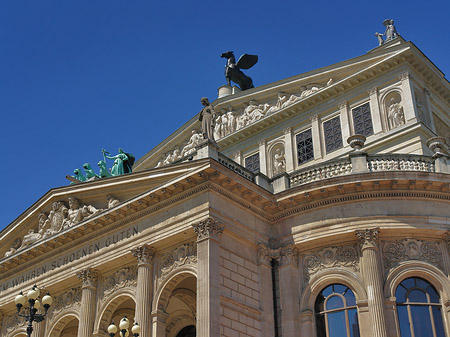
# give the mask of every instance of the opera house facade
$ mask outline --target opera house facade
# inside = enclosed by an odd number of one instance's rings
[[[204,140],[197,115],[134,164],[132,173],[84,181],[50,190],[0,233],[0,336],[27,336],[25,319],[18,316],[14,300],[21,290],[26,292],[35,284],[54,299],[43,322],[33,322],[33,337],[109,337],[108,326],[126,316],[132,324],[138,321],[142,337],[225,336],[272,337],[353,336],[381,337],[408,336],[450,336],[450,162],[448,142],[450,135],[450,84],[438,68],[415,45],[398,36],[361,56],[276,82],[242,91],[232,86],[221,87],[214,105],[214,141]]]

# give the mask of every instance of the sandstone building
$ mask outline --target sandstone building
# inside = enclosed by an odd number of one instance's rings
[[[24,320],[16,315],[13,297],[35,285],[51,292],[54,301],[44,322],[33,325],[35,337],[108,337],[107,326],[125,316],[140,323],[142,337],[225,336],[277,337],[304,336],[392,337],[397,336],[450,336],[450,210],[450,167],[448,142],[450,134],[450,85],[440,70],[412,43],[398,37],[359,57],[242,92],[235,88],[223,86],[213,104],[218,114],[214,131],[217,144],[201,141],[198,115],[134,164],[133,173],[51,189],[0,233],[0,336],[26,336]]]

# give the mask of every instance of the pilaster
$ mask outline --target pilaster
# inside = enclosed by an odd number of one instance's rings
[[[137,258],[138,264],[137,286],[136,293],[136,298],[135,321],[141,326],[141,337],[151,337],[151,313],[152,309],[151,306],[153,295],[153,259],[155,252],[154,248],[150,247],[147,244],[139,247],[132,249],[132,254]]]
[[[387,337],[386,315],[385,313],[382,280],[382,269],[379,255],[378,238],[379,230],[374,228],[361,231],[355,231],[359,241],[362,254],[361,268],[365,285],[367,290],[368,302],[368,307],[371,320],[372,333],[371,336],[376,337]]]
[[[321,141],[319,120],[319,116],[316,114],[310,118],[311,122],[311,130],[313,141],[314,160],[315,159],[321,159],[323,155],[322,152],[322,146]]]
[[[267,160],[267,152],[266,148],[267,148],[265,139],[258,142],[259,148],[259,152],[260,168],[260,172],[266,175],[267,175],[267,167],[268,169]]]
[[[417,115],[415,111],[413,99],[414,95],[412,90],[411,83],[412,75],[408,72],[404,72],[400,77],[402,90],[403,92],[403,98],[402,96],[404,114],[406,122],[413,121],[417,121]]]
[[[436,129],[433,116],[432,117],[431,100],[431,94],[429,90],[425,88],[424,87],[423,91],[425,99],[425,105],[426,103],[425,109],[426,117],[428,124],[429,127],[435,132],[436,132]]]
[[[166,322],[169,315],[161,310],[156,310],[154,313],[153,311],[151,316],[152,324],[152,336],[155,337],[166,336]]]
[[[284,130],[283,131],[284,135],[285,151],[286,168],[286,172],[290,172],[294,170],[295,163],[294,165],[295,158],[292,135],[292,128],[288,128]]]
[[[273,291],[273,287],[275,286],[272,282],[272,268],[271,264],[272,260],[272,250],[264,245],[260,244],[258,247],[258,270],[260,277],[261,310],[262,312],[262,337],[270,337],[274,336],[275,327],[274,322],[274,314]]]
[[[91,337],[93,334],[95,315],[96,304],[95,300],[96,286],[98,275],[96,271],[90,268],[87,268],[77,273],[78,278],[82,281],[82,290],[80,310],[80,317],[78,331],[78,337]]]
[[[349,110],[348,103],[349,102],[345,101],[341,103],[340,102],[339,107],[341,124],[342,138],[344,140],[351,136],[351,131],[349,119]]]
[[[198,268],[197,285],[197,335],[204,337],[214,337],[220,335],[220,289],[219,287],[220,281],[219,277],[220,273],[220,245],[219,240],[224,228],[214,219],[209,217],[193,225],[194,232],[197,234],[197,264]]]
[[[379,88],[375,87],[368,91],[369,97],[369,102],[371,113],[373,127],[374,135],[383,131],[381,112],[380,106],[379,104],[378,89]]]
[[[293,245],[280,248],[279,279],[280,300],[281,310],[281,316],[282,336],[296,336],[300,328],[299,323],[299,312],[300,314],[299,301],[300,297],[299,290],[299,284],[300,284],[298,268],[299,256],[298,249]]]

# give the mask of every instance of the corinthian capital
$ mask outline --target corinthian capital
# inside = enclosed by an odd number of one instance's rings
[[[197,223],[193,224],[193,227],[194,231],[197,235],[198,241],[209,238],[218,238],[222,234],[224,227],[219,224],[216,220],[210,217],[208,217],[208,218]]]
[[[378,238],[379,230],[375,228],[372,229],[368,229],[360,231],[356,231],[356,235],[358,238],[360,245],[362,249],[367,248],[377,248],[379,239]]]
[[[87,268],[77,273],[77,277],[82,281],[82,287],[94,287],[95,289],[97,279],[98,277],[98,273],[97,271],[90,268]]]
[[[138,265],[145,264],[151,264],[152,261],[155,254],[155,249],[145,244],[145,245],[140,246],[132,249],[131,251],[134,257],[135,256],[136,257],[138,261]]]
[[[282,247],[280,250],[280,254],[281,260],[280,258],[281,265],[291,264],[297,267],[298,266],[299,254],[298,249],[293,245],[288,245],[290,246]]]

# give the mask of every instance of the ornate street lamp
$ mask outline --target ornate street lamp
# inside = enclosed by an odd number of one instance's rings
[[[15,300],[18,315],[25,318],[25,320],[29,322],[27,329],[27,336],[30,337],[33,330],[32,324],[35,320],[35,322],[39,322],[43,321],[53,300],[49,293],[42,297],[40,302],[39,300],[40,292],[39,288],[35,285],[29,290],[25,297],[21,291],[16,297]],[[24,309],[26,313],[28,309],[28,314],[20,314],[21,310],[28,299],[29,308],[25,308]],[[36,314],[41,305],[41,301],[45,310],[44,314]]]
[[[122,337],[128,337],[129,335],[129,330],[128,332],[129,325],[129,321],[125,315],[120,321],[119,323],[120,335]],[[141,329],[137,322],[136,321],[131,329],[131,333],[133,334],[133,337],[139,337],[139,335],[141,331]],[[116,326],[113,321],[110,326],[108,328],[108,332],[111,337],[114,337],[116,333],[118,330],[117,326]]]

